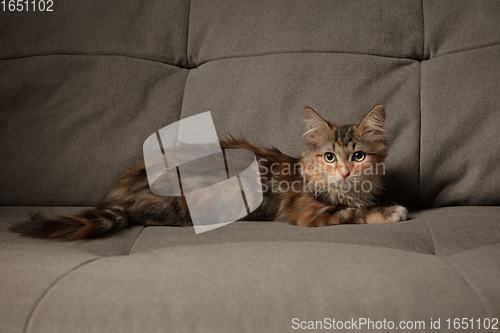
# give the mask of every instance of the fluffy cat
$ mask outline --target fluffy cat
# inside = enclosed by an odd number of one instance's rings
[[[353,125],[338,125],[325,120],[309,107],[305,109],[306,133],[306,144],[300,158],[291,157],[274,148],[268,149],[251,144],[244,140],[232,138],[219,142],[223,149],[240,148],[252,151],[259,162],[263,192],[263,203],[242,220],[255,221],[284,221],[296,226],[315,227],[342,224],[386,223],[401,221],[407,219],[407,209],[398,205],[375,207],[375,197],[382,192],[381,175],[384,171],[384,162],[387,152],[384,127],[386,114],[383,106],[378,105],[364,119]],[[29,221],[12,225],[11,231],[39,238],[74,240],[101,236],[132,225],[155,226],[191,226],[192,222],[184,196],[170,197],[154,195],[149,188],[144,161],[127,170],[117,179],[116,184],[98,205],[75,216],[65,216],[46,218],[39,214],[32,215]]]

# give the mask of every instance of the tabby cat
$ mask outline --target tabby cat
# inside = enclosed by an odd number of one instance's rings
[[[315,227],[342,224],[386,223],[401,221],[407,219],[407,210],[400,205],[375,206],[376,197],[382,191],[381,176],[385,171],[383,163],[387,155],[386,138],[384,127],[386,114],[383,106],[379,104],[364,119],[353,125],[338,125],[325,120],[309,107],[305,109],[306,133],[306,143],[300,158],[291,157],[274,148],[264,148],[251,144],[244,140],[232,138],[219,142],[223,149],[239,148],[246,149],[254,153],[259,163],[263,193],[262,205],[241,220],[256,221],[284,221],[296,226]],[[116,184],[98,205],[75,216],[65,216],[46,218],[39,214],[32,215],[30,220],[12,225],[11,231],[39,238],[62,239],[74,240],[100,236],[132,225],[155,226],[191,226],[192,222],[184,196],[166,197],[153,194],[149,188],[144,161],[127,170],[117,179]]]

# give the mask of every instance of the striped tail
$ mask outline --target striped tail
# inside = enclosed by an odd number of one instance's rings
[[[112,231],[118,230],[127,227],[129,223],[126,212],[120,207],[108,207],[100,209],[98,208],[87,210],[75,216],[62,216],[54,218],[45,218],[41,213],[32,214],[29,221],[22,222],[15,224],[10,227],[10,231],[36,238],[57,239],[76,240],[86,238],[90,238],[99,237]]]

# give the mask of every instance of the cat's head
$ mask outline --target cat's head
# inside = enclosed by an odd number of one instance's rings
[[[361,121],[353,125],[338,125],[325,120],[309,107],[305,109],[305,119],[307,126],[307,130],[304,135],[307,141],[301,157],[302,175],[318,197],[321,196],[335,204],[342,204],[350,206],[360,206],[369,205],[374,199],[375,195],[381,191],[381,175],[385,172],[384,161],[387,155],[386,136],[384,129],[386,113],[383,105],[378,105]]]

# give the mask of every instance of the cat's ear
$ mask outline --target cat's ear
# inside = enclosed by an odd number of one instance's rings
[[[329,131],[330,131],[330,127],[328,123],[312,109],[306,106],[305,113],[306,131],[304,134],[308,141],[319,143],[324,140],[327,136]]]
[[[362,135],[369,137],[370,140],[377,141],[381,141],[385,140],[385,129],[384,131],[386,115],[385,109],[383,105],[379,105],[370,111],[370,112],[362,121],[358,123],[358,127]]]

